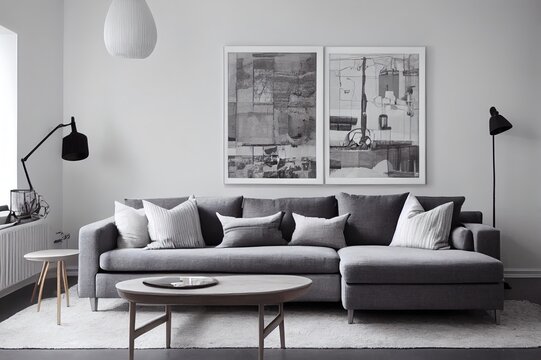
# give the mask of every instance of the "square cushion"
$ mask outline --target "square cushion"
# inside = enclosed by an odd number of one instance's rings
[[[259,246],[269,246],[284,245],[288,244],[283,239],[282,234],[280,230],[280,226],[283,214],[282,212],[278,212],[271,216],[252,218],[240,218],[225,216],[218,213],[216,214],[222,224],[224,235],[222,242],[216,247],[236,247]]]
[[[189,248],[198,248],[205,247],[205,243],[201,231],[201,225],[196,202],[193,197],[171,209],[166,209],[151,203],[147,201],[143,200],[144,210],[148,220],[148,226],[150,237],[152,241],[145,249]]]
[[[399,217],[408,194],[368,196],[366,195],[353,195],[345,193],[340,193],[336,196],[338,204],[338,211],[340,215],[350,214],[345,229],[345,236],[347,245],[389,245],[392,240]]]
[[[340,262],[340,272],[345,282],[349,284],[452,284],[475,283],[499,283],[503,281],[503,264],[498,260],[480,253],[460,250],[433,250],[399,247],[377,246],[351,246],[339,250]]]
[[[242,217],[242,206],[243,196],[236,197],[196,197],[197,204],[203,237],[207,245],[216,245],[220,244],[223,238],[223,230],[220,222],[216,215],[216,211],[225,216]],[[189,197],[179,197],[175,198],[164,198],[144,199],[147,201],[166,209],[171,209],[187,200]],[[125,199],[125,204],[138,209],[143,207],[142,199]]]
[[[297,198],[262,199],[254,198],[244,198],[243,207],[243,217],[259,217],[272,215],[279,211],[284,212],[281,227],[283,237],[286,241],[290,241],[295,228],[295,222],[292,215],[293,212],[305,216],[329,219],[337,216],[337,208],[335,196],[328,197]]]

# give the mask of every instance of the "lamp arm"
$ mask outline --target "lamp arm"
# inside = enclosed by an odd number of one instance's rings
[[[30,190],[34,190],[28,174],[25,163],[32,154],[58,129],[71,125],[72,124],[62,124],[62,123],[58,125],[52,130],[34,147],[26,156],[21,159],[21,161]]]

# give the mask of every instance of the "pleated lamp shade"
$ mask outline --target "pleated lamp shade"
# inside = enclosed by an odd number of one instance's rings
[[[145,0],[113,0],[110,7],[105,20],[104,31],[104,40],[107,51],[112,55],[125,58],[142,59],[147,58],[154,50],[157,40],[157,29],[151,12]]]

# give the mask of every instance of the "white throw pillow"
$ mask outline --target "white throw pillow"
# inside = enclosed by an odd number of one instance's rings
[[[317,246],[328,247],[336,249],[340,249],[347,246],[344,235],[344,227],[350,215],[349,213],[335,217],[330,219],[314,217],[307,217],[294,213],[292,213],[295,223],[295,228],[289,245],[296,245]]]
[[[150,241],[148,230],[148,221],[144,209],[135,209],[119,202],[115,201],[115,212],[114,216],[115,220],[115,224],[118,230],[117,245],[118,248],[136,248],[145,247]]]
[[[170,210],[155,205],[150,202],[143,200],[144,210],[148,219],[150,233],[151,243],[147,245],[146,249],[187,248],[196,248],[205,247],[205,243],[202,235],[199,215],[195,199],[191,198]]]
[[[449,248],[448,239],[452,223],[453,207],[453,203],[451,202],[441,205],[429,211],[425,211],[415,196],[409,194],[400,215],[396,229],[390,246],[419,248],[436,250]]]

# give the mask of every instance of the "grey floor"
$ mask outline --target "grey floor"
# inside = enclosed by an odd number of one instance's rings
[[[265,351],[265,359],[272,360],[320,360],[324,359],[343,360],[359,360],[368,359],[372,360],[387,359],[435,359],[439,360],[456,359],[496,360],[531,359],[541,360],[541,348],[533,349],[335,349],[331,350],[315,349],[293,349],[281,350],[270,349]],[[0,350],[0,360],[57,360],[61,359],[86,360],[123,360],[128,358],[127,349],[99,349],[97,350]],[[173,359],[192,360],[218,360],[257,359],[257,349],[174,349],[168,350],[136,350],[135,360],[169,360]],[[513,290],[506,290],[506,299],[524,299],[541,304],[541,279],[509,279]],[[0,299],[0,322],[28,306],[28,302],[33,287],[28,286],[18,291]],[[47,281],[44,293],[47,298],[55,296],[54,281]],[[70,285],[75,284],[76,278],[70,278]]]

